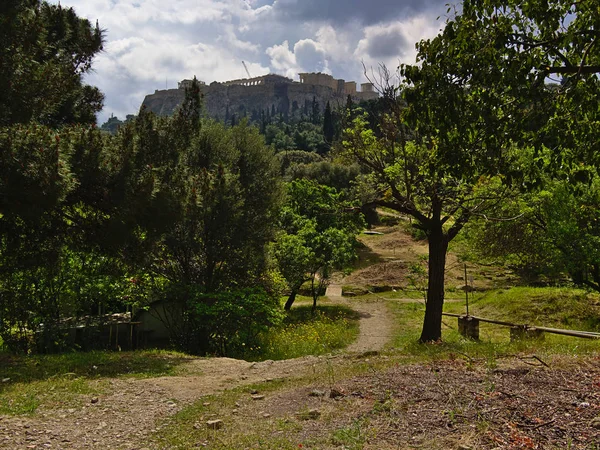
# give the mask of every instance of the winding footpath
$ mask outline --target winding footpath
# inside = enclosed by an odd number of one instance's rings
[[[359,324],[360,328],[359,335],[356,341],[346,348],[346,351],[350,353],[361,353],[373,351],[379,351],[389,344],[393,333],[393,320],[384,301],[378,299],[367,301],[352,301],[342,296],[342,285],[331,285],[327,288],[326,295],[332,303],[348,306],[356,311],[360,314],[360,319]]]
[[[193,358],[180,366],[181,375],[143,379],[119,378],[91,380],[89,385],[97,394],[87,396],[82,395],[79,401],[62,407],[40,407],[33,416],[0,416],[0,449],[40,449],[47,448],[84,449],[97,448],[136,449],[153,448],[145,445],[152,434],[159,433],[166,419],[190,404],[208,395],[243,386],[279,379],[296,379],[341,362],[350,355],[382,350],[390,341],[393,329],[393,321],[383,300],[353,301],[342,297],[342,288],[338,285],[331,285],[326,293],[332,303],[349,306],[360,314],[360,331],[357,340],[342,353],[317,357],[311,356],[279,361],[266,361],[255,363],[227,358]]]

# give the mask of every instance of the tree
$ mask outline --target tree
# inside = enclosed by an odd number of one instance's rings
[[[400,131],[390,121],[382,125],[383,137],[377,137],[363,116],[354,120],[354,127],[347,131],[344,143],[345,153],[371,172],[369,180],[376,195],[372,200],[377,205],[387,207],[416,219],[416,226],[427,235],[429,246],[428,281],[426,309],[421,342],[438,341],[441,337],[441,318],[444,295],[444,276],[446,256],[449,242],[455,237],[473,214],[483,211],[492,203],[502,196],[503,191],[493,176],[485,173],[485,167],[480,169],[465,167],[463,171],[451,172],[440,147],[402,139],[397,136]]]
[[[360,118],[347,138],[346,147],[351,155],[371,171],[381,193],[377,202],[414,217],[429,239],[429,271],[427,303],[421,341],[438,340],[441,336],[441,317],[444,295],[444,263],[448,244],[468,221],[490,207],[511,184],[518,184],[527,190],[539,185],[541,178],[528,176],[532,166],[518,162],[516,149],[533,149],[533,157],[529,162],[544,167],[544,159],[538,153],[545,148],[557,149],[552,154],[553,166],[565,176],[581,170],[570,155],[586,158],[588,165],[598,157],[592,150],[598,140],[598,127],[591,126],[598,121],[597,97],[600,51],[596,43],[598,36],[593,24],[597,18],[597,9],[588,2],[561,1],[503,2],[492,0],[465,0],[459,13],[449,18],[442,33],[435,38],[417,43],[418,65],[401,67],[400,72],[404,79],[403,96],[407,108],[386,115],[380,126],[381,137],[375,137]],[[559,90],[546,85],[548,77],[557,74],[565,76]],[[416,134],[412,143],[407,143],[408,129]]]
[[[318,100],[317,102],[316,96],[313,96],[311,111],[311,120],[312,124],[316,125],[320,124],[321,119],[320,106]]]
[[[317,301],[328,281],[333,269],[341,269],[355,257],[355,237],[363,225],[362,218],[351,203],[344,201],[336,190],[308,180],[297,180],[288,184],[287,200],[282,210],[280,221],[281,230],[273,247],[273,253],[282,274],[288,283],[290,295],[285,305],[286,310],[290,309],[303,282],[310,281],[313,300],[313,311],[316,307]]]
[[[598,212],[600,208],[600,181],[596,178],[590,183],[577,183],[561,180],[548,180],[540,190],[517,196],[513,201],[500,204],[493,213],[495,217],[511,217],[513,220],[496,220],[492,219],[475,221],[468,229],[469,242],[473,244],[478,257],[489,258],[501,258],[511,267],[526,276],[533,277],[541,276],[551,280],[563,277],[566,273],[575,284],[600,292],[600,233]]]
[[[333,115],[331,107],[330,102],[328,101],[325,109],[323,123],[323,131],[324,139],[327,145],[331,146],[333,142],[335,132]]]
[[[103,32],[97,24],[94,28],[87,19],[78,18],[73,9],[50,4],[42,0],[6,0],[0,7],[0,83],[3,87],[0,93],[0,126],[33,121],[51,126],[69,123],[95,124],[95,114],[102,108],[103,96],[98,89],[84,84],[83,76],[90,71],[93,57],[102,50]]]

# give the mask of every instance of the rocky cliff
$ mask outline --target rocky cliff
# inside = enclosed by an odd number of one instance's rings
[[[246,116],[256,118],[264,111],[275,112],[279,114],[291,114],[311,107],[314,98],[323,111],[328,100],[333,106],[346,104],[346,96],[339,93],[329,86],[306,83],[293,82],[282,77],[272,78],[266,77],[240,84],[215,83],[200,86],[203,95],[204,107],[208,115],[217,119],[226,120],[234,115],[238,117]],[[159,115],[171,115],[182,102],[185,95],[185,89],[158,90],[144,98],[142,107],[147,109]],[[375,92],[357,92],[351,95],[355,101],[378,97]]]

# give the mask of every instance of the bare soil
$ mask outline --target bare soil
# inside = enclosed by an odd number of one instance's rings
[[[557,367],[546,367],[532,359],[527,363],[515,358],[499,361],[497,367],[490,367],[488,363],[459,360],[445,361],[431,364],[403,365],[341,381],[333,388],[343,395],[332,400],[328,394],[317,399],[311,395],[315,388],[331,392],[326,385],[313,385],[278,393],[268,398],[262,408],[272,413],[272,421],[294,421],[299,412],[315,409],[321,413],[321,420],[301,421],[302,427],[289,437],[306,448],[423,449],[597,449],[600,445],[600,358],[585,361],[570,359],[559,361]],[[252,421],[252,411],[245,410],[246,417],[239,420]],[[343,430],[355,430],[344,437]]]

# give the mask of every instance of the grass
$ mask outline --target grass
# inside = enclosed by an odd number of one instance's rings
[[[470,313],[479,316],[492,319],[508,320],[515,323],[576,329],[587,331],[600,331],[600,296],[580,289],[567,288],[537,287],[516,287],[509,289],[489,291],[475,294],[470,302]],[[449,312],[460,307],[456,304],[452,305],[448,304],[446,308]]]
[[[364,430],[368,428],[368,419],[357,419],[349,425],[338,429],[333,432],[331,438],[333,444],[342,448],[350,450],[358,450],[363,449],[367,436]]]
[[[132,352],[78,352],[53,355],[42,355],[20,356],[0,354],[0,414],[19,415],[34,413],[41,406],[48,408],[61,408],[79,405],[83,396],[99,395],[103,390],[103,383],[92,382],[108,377],[126,376],[143,378],[174,374],[178,365],[188,360],[189,356],[179,353],[153,350]]]
[[[388,414],[389,402],[375,403],[370,413],[354,415],[354,419],[344,424],[330,426],[331,416],[343,413],[346,402],[335,403],[342,410],[330,412],[324,407],[318,425],[289,414],[272,418],[262,418],[262,407],[248,401],[248,388],[241,388],[200,400],[174,416],[155,438],[162,448],[182,449],[204,444],[216,449],[256,448],[261,449],[334,448],[361,449],[372,439],[376,439],[377,431],[369,419]],[[283,394],[289,390],[301,390],[303,386],[323,386],[329,376],[328,371],[333,371],[336,382],[361,374],[375,373],[397,364],[427,363],[450,359],[466,359],[468,368],[471,363],[494,370],[503,358],[525,357],[534,354],[552,366],[557,365],[562,355],[586,356],[598,353],[598,342],[560,336],[547,335],[546,341],[532,341],[510,342],[508,328],[481,323],[481,342],[475,342],[464,338],[458,334],[455,318],[444,317],[443,344],[422,345],[417,343],[423,319],[424,305],[417,303],[403,303],[390,300],[388,304],[397,324],[393,350],[371,359],[370,363],[365,360],[338,360],[330,367],[321,367],[314,373],[298,378],[255,386],[263,393]],[[511,320],[529,321],[533,316],[547,326],[564,320],[563,315],[573,311],[573,321],[580,324],[584,316],[577,305],[583,307],[594,301],[594,295],[590,299],[584,292],[572,289],[548,290],[532,289],[512,290],[513,297],[507,295],[508,291],[500,292],[477,293],[471,305],[479,315],[510,314]],[[213,414],[226,422],[223,430],[207,430],[204,421]],[[448,303],[445,310],[462,313],[463,303]],[[309,309],[300,307],[295,318],[301,322],[307,319]],[[524,305],[538,301],[538,305],[528,309]],[[394,296],[387,292],[380,295],[389,298]],[[441,448],[424,444],[424,448]],[[241,405],[239,413],[231,413]],[[485,433],[484,429],[472,433]],[[299,403],[298,408],[307,408]]]
[[[369,435],[366,430],[368,420],[357,420],[345,427],[337,428],[333,434],[308,435],[306,431],[314,425],[329,424],[336,414],[335,410],[329,412],[326,407],[320,408],[322,415],[318,420],[306,420],[302,413],[308,412],[307,406],[303,404],[306,396],[297,397],[286,412],[275,412],[270,408],[277,408],[278,400],[269,401],[272,397],[316,385],[321,386],[327,383],[330,369],[335,371],[334,378],[340,380],[387,367],[393,363],[387,360],[383,363],[387,365],[369,364],[359,361],[340,359],[340,365],[333,366],[325,361],[316,364],[302,376],[289,379],[283,379],[233,389],[217,394],[203,397],[166,420],[151,440],[152,444],[158,448],[181,449],[207,446],[214,449],[237,449],[246,448],[272,450],[276,449],[281,450],[305,448],[331,448],[332,443],[337,448],[361,449]],[[211,430],[207,428],[206,421],[215,418],[224,420],[224,428],[220,430]],[[255,389],[267,397],[264,404],[253,401],[248,394]],[[264,417],[263,413],[273,413],[273,417]],[[343,408],[344,402],[340,402]]]
[[[248,392],[252,389],[260,390],[264,395],[286,386],[286,382],[272,382],[267,384],[259,384],[247,387],[230,390],[217,395],[206,396],[193,404],[185,408],[166,421],[162,429],[152,437],[152,441],[157,443],[159,448],[180,449],[186,449],[203,446],[210,442],[210,448],[223,449],[251,448],[256,449],[299,449],[299,443],[284,435],[284,431],[292,431],[296,427],[294,422],[287,420],[281,420],[273,421],[261,418],[260,411],[256,410],[253,415],[252,426],[248,428],[248,419],[244,417],[246,413],[232,415],[233,410],[246,407],[248,402]],[[211,418],[223,418],[228,416],[224,430],[212,430],[207,428],[205,422]]]
[[[31,383],[14,383],[0,393],[0,414],[15,415],[27,415],[35,413],[39,406],[43,405],[49,409],[79,406],[83,401],[82,395],[88,397],[101,394],[104,388],[101,384],[93,385],[84,378],[80,377],[62,376],[43,381],[35,381]]]
[[[40,406],[51,409],[77,406],[85,399],[103,393],[104,386],[101,380],[110,377],[128,377],[145,378],[180,374],[179,366],[192,358],[182,353],[157,350],[144,350],[129,352],[110,352],[106,351],[76,352],[53,355],[18,356],[0,352],[0,414],[19,415],[35,413]],[[261,336],[262,345],[258,348],[249,350],[249,359],[259,360],[274,359],[284,359],[313,354],[324,354],[346,346],[355,339],[358,333],[358,318],[355,312],[348,308],[332,305],[321,305],[314,315],[309,305],[298,305],[288,313],[283,325]]]
[[[11,383],[19,382],[24,383],[64,376],[90,378],[113,377],[120,376],[151,377],[171,374],[176,366],[191,358],[182,353],[158,350],[141,350],[139,351],[117,352],[102,351],[82,352],[75,352],[52,355],[31,355],[27,356],[0,354],[0,378],[10,378]]]
[[[347,307],[336,305],[322,305],[313,313],[311,307],[307,305],[301,305],[293,308],[288,313],[281,327],[274,328],[261,336],[259,348],[251,349],[248,355],[250,360],[264,360],[268,359],[277,360],[293,358],[308,355],[319,355],[328,353],[345,347],[355,340],[359,332],[358,317],[357,313]]]
[[[480,342],[463,338],[458,332],[456,319],[452,317],[443,317],[442,343],[423,345],[417,342],[421,329],[425,305],[418,303],[401,303],[390,301],[389,305],[396,318],[397,326],[393,344],[396,349],[396,354],[406,362],[427,362],[432,360],[461,358],[486,360],[492,362],[503,357],[526,354],[535,354],[540,357],[550,358],[562,355],[586,355],[597,353],[600,349],[599,341],[549,334],[545,334],[545,339],[511,342],[508,327],[480,322]],[[508,290],[499,290],[476,294],[470,302],[470,313],[486,318],[506,320],[516,323],[554,327],[558,326],[591,331],[598,330],[599,308],[592,306],[599,298],[582,290],[567,288],[513,288]],[[446,303],[444,307],[445,312],[465,313],[465,304],[461,303]]]

